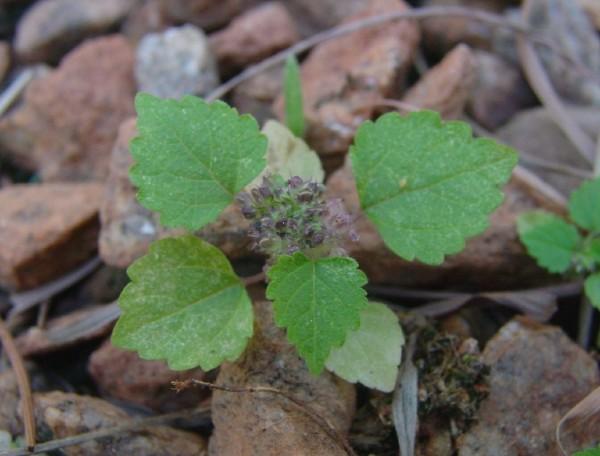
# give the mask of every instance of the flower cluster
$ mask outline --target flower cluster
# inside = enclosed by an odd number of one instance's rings
[[[344,254],[340,244],[348,237],[354,240],[358,239],[351,227],[351,217],[346,213],[340,200],[324,200],[324,186],[314,181],[306,181],[296,175],[286,181],[278,176],[264,177],[261,185],[248,192],[242,192],[236,200],[240,203],[243,216],[252,222],[249,235],[253,240],[253,247],[273,258],[279,255],[288,255],[300,251],[311,256],[323,256]]]

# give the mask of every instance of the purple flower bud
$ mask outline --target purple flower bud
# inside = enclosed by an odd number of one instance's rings
[[[307,186],[307,189],[317,196],[319,196],[323,193],[324,189],[324,187],[320,184],[316,182],[309,182]]]
[[[322,244],[325,238],[323,232],[317,232],[309,239],[309,243],[311,247],[314,247],[319,245]]]
[[[266,198],[272,196],[272,192],[270,188],[266,186],[262,185],[264,186],[259,187],[258,190],[260,194],[263,198]]]
[[[288,186],[291,188],[299,188],[303,183],[303,179],[298,176],[292,176],[288,181]]]

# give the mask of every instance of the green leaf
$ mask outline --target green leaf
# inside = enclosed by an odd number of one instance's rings
[[[388,113],[378,118],[376,122],[365,122],[358,130],[351,151],[352,166],[363,211],[376,226],[387,246],[397,254],[407,260],[417,259],[427,264],[440,264],[446,254],[456,253],[464,248],[465,239],[483,232],[488,225],[488,215],[502,202],[503,194],[499,187],[508,180],[517,161],[517,155],[513,150],[488,139],[473,139],[468,125],[462,122],[442,122],[438,114],[430,111],[421,111],[403,117],[396,113]]]
[[[591,238],[588,236],[583,242],[580,248],[580,251],[576,252],[573,262],[576,266],[585,270],[594,270],[595,266],[600,264],[600,238]]]
[[[563,273],[569,268],[574,254],[581,240],[576,228],[555,215],[542,211],[530,211],[519,216],[517,223],[517,229],[521,241],[525,246],[529,254],[534,257],[539,265],[554,273]]]
[[[600,456],[600,448],[592,448],[580,451],[579,451],[573,454],[573,456]]]
[[[596,308],[600,310],[600,271],[588,276],[584,283],[585,293],[592,305]]]
[[[250,116],[237,114],[236,110],[219,101],[209,104],[194,96],[187,96],[179,100],[162,99],[142,93],[136,96],[137,124],[139,135],[131,141],[131,151],[136,163],[130,170],[130,178],[138,188],[138,199],[143,206],[160,213],[162,225],[173,227],[182,227],[195,230],[216,219],[220,212],[233,201],[235,195],[257,176],[265,167],[266,138],[259,132],[257,122]]]
[[[282,124],[274,120],[270,120],[265,123],[262,131],[268,140],[268,146],[266,156],[267,166],[263,171],[247,188],[251,188],[260,185],[263,176],[268,175],[278,175],[286,179],[297,175],[305,180],[311,180],[322,183],[324,179],[324,172],[318,155],[312,150],[308,146],[302,139],[295,136]]]
[[[184,236],[156,241],[150,246],[149,253],[132,264],[127,271],[132,282],[126,286],[118,300],[122,313],[113,332],[112,340],[115,345],[137,351],[143,359],[165,359],[173,370],[184,370],[199,366],[205,370],[213,369],[226,360],[234,360],[242,353],[253,330],[253,320],[252,305],[243,285],[222,252],[210,244],[192,236]]]
[[[300,71],[298,61],[294,55],[290,55],[286,61],[284,69],[284,85],[285,117],[287,125],[296,137],[303,138],[305,130],[305,122],[303,108],[303,100]]]
[[[370,302],[367,308],[363,309],[361,313],[360,327],[356,330],[348,333],[345,343],[340,347],[332,350],[326,364],[327,369],[334,372],[339,376],[352,383],[359,382],[370,388],[375,388],[385,392],[390,392],[394,389],[401,359],[402,347],[404,343],[404,335],[396,316],[388,307],[380,303]]]
[[[310,259],[300,252],[290,256],[279,257],[275,265],[270,268],[268,275],[270,281],[267,290],[267,297],[274,301],[274,313],[276,325],[287,329],[288,338],[296,347],[313,374],[320,374],[332,348],[341,346],[344,342],[348,331],[358,328],[360,321],[360,312],[368,304],[362,287],[367,281],[366,276],[358,268],[356,261],[346,257],[333,257],[317,259]]]
[[[570,218],[581,227],[589,231],[596,232],[600,232],[600,177],[593,180],[586,181],[576,190],[571,195],[569,205]]]
[[[585,249],[583,253],[589,257],[592,261],[596,262],[596,264],[600,265],[600,238],[595,238],[590,240],[586,244]]]

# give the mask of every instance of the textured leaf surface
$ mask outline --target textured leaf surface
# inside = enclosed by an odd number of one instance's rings
[[[554,273],[561,273],[566,271],[569,267],[574,254],[580,242],[580,237],[576,228],[555,215],[542,211],[531,211],[520,216],[517,223],[517,227],[521,242],[526,246],[528,253],[534,257],[539,265]]]
[[[268,140],[268,146],[266,156],[267,165],[263,172],[248,186],[249,188],[260,185],[263,175],[271,175],[276,174],[286,179],[294,176],[298,176],[305,180],[311,180],[322,183],[324,179],[324,172],[318,155],[312,150],[308,146],[302,139],[293,135],[289,129],[277,121],[270,120],[265,123],[262,131]]]
[[[358,268],[357,264],[353,259],[345,257],[332,257],[313,260],[301,253],[297,253],[292,256],[281,256],[268,273],[270,281],[267,290],[267,297],[274,301],[275,321],[278,326],[286,328],[288,338],[297,348],[312,373],[317,374],[321,372],[332,348],[341,346],[346,339],[347,333],[358,328],[360,321],[360,312],[368,304],[362,287],[367,281],[365,276]]]
[[[131,265],[127,272],[131,280],[120,296],[119,302],[122,312],[113,333],[112,339],[116,346],[137,351],[143,359],[166,359],[171,369],[182,370],[199,366],[206,371],[215,368],[225,360],[234,360],[242,353],[253,330],[253,318],[251,302],[240,279],[235,274],[225,256],[215,247],[193,236],[157,240],[151,246],[148,254]]]
[[[600,310],[600,272],[590,275],[585,281],[584,286],[586,295],[594,307]]]
[[[299,65],[296,56],[292,55],[287,58],[284,69],[284,85],[285,115],[286,123],[293,134],[300,138],[304,137],[305,127],[305,122],[303,108],[303,100],[300,71]]]
[[[385,114],[373,122],[366,122],[358,130],[351,151],[352,166],[363,211],[376,226],[387,246],[397,254],[407,260],[418,259],[429,264],[440,264],[445,255],[458,252],[464,248],[465,239],[480,233],[488,226],[488,215],[502,202],[503,194],[499,187],[507,181],[517,161],[517,155],[513,150],[487,139],[472,139],[469,126],[461,122],[441,122],[439,115],[427,110],[403,117],[396,113]]]
[[[394,390],[404,342],[404,336],[396,315],[386,306],[380,303],[370,302],[366,308],[361,311],[360,327],[356,330],[349,332],[345,342],[341,347],[333,349],[326,363],[326,367],[347,381],[354,383],[359,382],[368,387],[390,392]]]
[[[580,226],[585,229],[594,232],[600,232],[600,177],[593,180],[584,182],[579,188],[572,193],[569,203],[569,210],[571,219]]]
[[[161,99],[147,94],[138,94],[136,101],[138,137],[134,138],[131,144],[131,150],[136,163],[130,171],[130,178],[138,188],[138,198],[141,204],[160,213],[162,225],[173,227],[185,227],[193,231],[214,220],[226,206],[232,202],[235,195],[257,176],[265,167],[266,138],[260,133],[256,121],[248,115],[239,116],[237,111],[218,101],[210,104],[190,95],[178,100]]]

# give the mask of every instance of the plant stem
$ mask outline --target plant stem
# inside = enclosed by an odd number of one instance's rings
[[[600,135],[599,135],[597,140],[596,149],[596,153],[594,166],[593,175],[595,177],[600,177]]]

